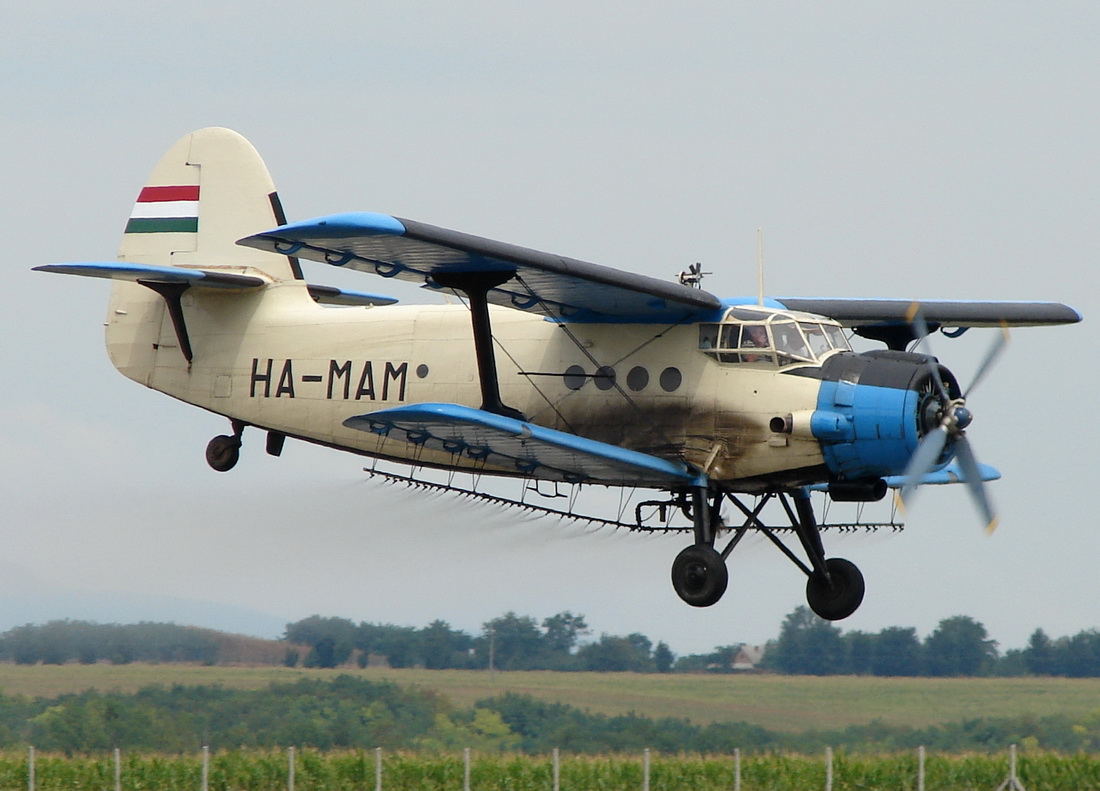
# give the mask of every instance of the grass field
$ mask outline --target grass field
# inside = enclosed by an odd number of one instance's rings
[[[232,667],[137,663],[126,665],[24,666],[0,663],[0,689],[4,694],[53,697],[90,688],[131,692],[148,685],[221,685],[227,688],[261,688],[274,681],[288,682],[301,678],[330,678],[342,673],[437,690],[463,708],[482,698],[511,691],[607,714],[634,712],[644,716],[686,718],[700,724],[718,721],[744,722],[786,732],[838,728],[875,721],[919,727],[980,717],[1006,717],[1029,714],[1041,717],[1054,714],[1083,715],[1100,709],[1100,679],[1025,678],[1013,679],[894,679],[870,677],[811,677],[760,675],[666,675],[532,672],[440,671],[367,669],[313,670],[278,667]]]

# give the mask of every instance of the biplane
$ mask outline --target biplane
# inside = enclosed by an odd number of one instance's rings
[[[1003,327],[1072,324],[1082,316],[1063,303],[804,298],[722,299],[700,288],[698,266],[669,282],[378,213],[347,213],[288,223],[263,161],[246,139],[227,129],[208,128],[187,135],[168,151],[138,195],[116,260],[39,266],[42,271],[112,279],[105,335],[111,361],[135,382],[228,418],[231,432],[210,440],[205,457],[215,471],[234,467],[247,426],[266,433],[266,452],[278,456],[287,437],[408,465],[577,486],[593,485],[654,490],[654,503],[681,514],[693,540],[672,562],[672,584],[683,601],[698,607],[715,604],[728,586],[727,558],[748,530],[764,533],[805,573],[808,604],[823,619],[843,619],[855,611],[864,597],[864,578],[853,562],[827,555],[809,493],[818,490],[837,502],[875,502],[897,488],[903,499],[921,483],[963,482],[988,526],[997,519],[983,485],[999,473],[978,462],[967,440],[970,390],[921,345],[931,330],[999,329],[974,384],[1003,347]],[[446,304],[402,304],[384,295],[307,283],[302,260],[409,282],[453,296]],[[761,507],[778,501],[786,522],[765,524]],[[850,343],[852,332],[884,347],[856,354]],[[721,511],[728,503],[745,518],[740,528],[725,525]],[[779,530],[796,535],[804,560],[780,538]]]

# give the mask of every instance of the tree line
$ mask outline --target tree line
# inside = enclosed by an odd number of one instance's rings
[[[214,663],[218,657],[219,642],[215,631],[160,623],[116,624],[100,624],[84,621],[58,620],[39,625],[30,624],[14,628],[0,635],[0,658],[20,664],[63,664],[74,661],[86,664],[107,661],[116,664],[125,664],[136,661]]]
[[[710,652],[677,656],[667,644],[638,633],[593,637],[584,616],[566,610],[541,620],[509,612],[484,623],[476,636],[437,620],[422,628],[365,622],[315,615],[287,625],[282,641],[268,641],[199,628],[160,623],[104,624],[68,620],[21,626],[0,634],[0,660],[23,664],[162,662],[282,664],[323,668],[380,663],[399,668],[591,671],[604,672],[733,672],[742,644],[719,645]],[[787,674],[906,676],[1100,676],[1100,632],[1089,630],[1054,639],[1037,628],[1025,648],[1000,651],[981,623],[964,615],[943,619],[932,633],[921,639],[913,627],[889,627],[876,632],[844,631],[801,606],[784,618],[778,637],[766,644],[758,669]]]
[[[768,645],[763,666],[778,672],[792,674],[956,677],[961,676],[1017,676],[1032,675],[1078,677],[1100,677],[1100,633],[1095,630],[1083,631],[1071,637],[1052,639],[1040,628],[1033,632],[1025,649],[1008,649],[1002,654],[981,623],[968,616],[955,616],[941,620],[936,629],[921,641],[914,628],[890,627],[875,633],[856,631],[843,632],[835,625],[816,616],[806,607],[799,607],[785,618],[778,638]]]
[[[446,621],[436,620],[422,628],[363,622],[358,624],[344,618],[313,616],[287,625],[284,638],[292,643],[310,646],[304,657],[295,648],[288,651],[286,664],[333,668],[353,661],[366,668],[373,657],[382,658],[391,667],[422,667],[428,669],[467,669],[668,672],[673,668],[674,654],[664,642],[654,643],[640,632],[622,636],[603,634],[596,640],[580,643],[591,632],[583,616],[564,611],[541,620],[509,612],[484,623],[477,637],[451,627]]]
[[[590,632],[583,616],[566,611],[539,621],[510,612],[484,624],[476,637],[438,620],[421,629],[314,616],[288,625],[285,639],[312,647],[304,658],[292,652],[287,661],[314,667],[336,667],[355,659],[365,667],[372,656],[385,657],[391,667],[404,667],[527,670],[670,672],[734,672],[742,644],[721,645],[707,653],[676,656],[667,644],[638,633],[621,636],[603,634],[596,640],[581,642]],[[935,630],[922,640],[913,627],[888,627],[877,632],[843,631],[802,605],[785,617],[778,638],[767,643],[757,668],[785,674],[955,677],[1041,675],[1075,677],[1100,677],[1100,632],[1090,630],[1054,640],[1037,628],[1024,649],[1009,649],[1002,654],[981,623],[966,615],[942,619]]]
[[[0,634],[0,660],[23,664],[65,664],[69,662],[127,664],[133,662],[185,662],[211,665],[236,663],[276,664],[285,660],[286,646],[283,642],[225,633],[215,630],[169,623],[103,624],[78,620],[56,620],[41,625],[29,624],[17,627]]]
[[[1100,713],[1076,718],[1065,716],[976,719],[922,728],[871,723],[832,731],[779,732],[744,723],[695,724],[686,719],[601,714],[511,693],[481,700],[464,709],[431,691],[340,674],[332,679],[304,679],[253,690],[237,690],[214,686],[152,686],[133,693],[89,691],[49,698],[0,697],[0,750],[34,745],[38,750],[71,754],[101,752],[116,748],[166,753],[198,751],[204,744],[214,750],[297,746],[326,750],[379,748],[438,752],[465,748],[546,754],[556,747],[574,753],[636,752],[648,747],[666,753],[730,754],[736,749],[819,752],[825,747],[882,752],[913,749],[920,745],[949,752],[1002,750],[1009,743],[1068,752],[1100,750]]]

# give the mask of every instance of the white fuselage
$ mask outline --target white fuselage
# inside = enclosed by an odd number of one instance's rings
[[[456,457],[343,426],[347,418],[406,403],[449,402],[478,407],[482,401],[468,308],[462,304],[371,307],[335,307],[316,304],[301,281],[284,281],[250,292],[188,291],[181,302],[194,355],[190,365],[183,356],[163,299],[143,286],[123,282],[114,286],[105,336],[112,361],[127,377],[179,399],[257,427],[359,453],[452,468]],[[814,410],[820,380],[751,367],[726,365],[700,350],[698,325],[660,326],[645,324],[587,323],[560,324],[515,309],[491,308],[502,402],[524,413],[532,423],[668,458],[680,457],[708,473],[713,481],[730,482],[819,467],[823,462],[818,442],[808,436],[773,431],[772,419]],[[499,472],[471,459],[456,461],[463,468]],[[601,365],[613,368],[616,381],[594,376]],[[562,376],[575,365],[585,378]]]

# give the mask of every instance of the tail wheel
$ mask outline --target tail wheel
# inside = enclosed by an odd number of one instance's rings
[[[728,572],[724,559],[712,546],[705,544],[697,544],[688,547],[681,551],[673,563],[671,576],[674,588],[681,599],[690,605],[698,607],[711,606],[721,598],[728,586]]]
[[[856,565],[843,558],[832,558],[825,561],[828,580],[815,574],[808,577],[806,593],[809,606],[821,618],[833,621],[846,618],[855,612],[862,602],[865,591],[864,577]]]
[[[219,472],[225,472],[233,468],[238,461],[241,444],[241,439],[234,436],[220,435],[215,437],[208,443],[205,454],[206,460],[210,467]]]

